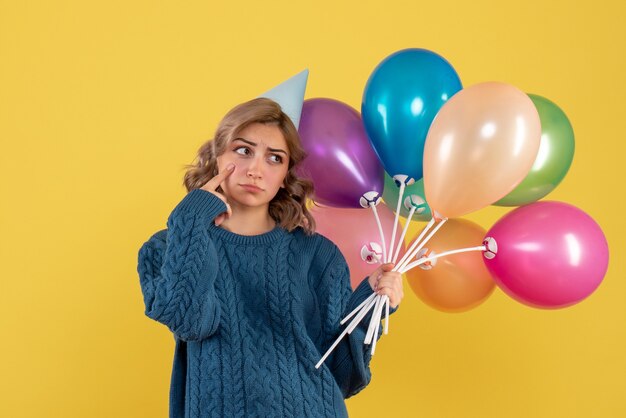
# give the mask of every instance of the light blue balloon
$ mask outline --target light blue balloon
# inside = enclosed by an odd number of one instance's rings
[[[404,174],[417,180],[423,178],[423,151],[428,130],[437,113],[444,103],[463,87],[455,70],[443,57],[429,50],[413,48],[399,51],[387,57],[377,66],[369,78],[365,88],[362,103],[362,118],[371,143],[383,165],[386,172],[391,175]]]

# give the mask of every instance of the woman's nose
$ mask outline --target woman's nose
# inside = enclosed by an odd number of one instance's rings
[[[247,176],[251,178],[260,178],[261,176],[261,171],[260,169],[261,163],[260,159],[256,158],[253,158],[250,162],[250,163],[247,169]]]

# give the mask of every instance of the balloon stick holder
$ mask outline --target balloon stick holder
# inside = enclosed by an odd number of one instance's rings
[[[496,257],[498,251],[498,247],[497,242],[493,237],[486,237],[484,241],[483,240],[483,244],[486,248],[484,254],[483,254],[486,259],[492,259]]]

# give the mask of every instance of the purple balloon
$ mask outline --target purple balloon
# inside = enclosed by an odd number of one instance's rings
[[[348,208],[361,208],[359,201],[363,194],[370,191],[375,191],[382,194],[384,183],[384,170],[371,146],[359,113],[348,105],[336,100],[324,98],[304,100],[299,128],[302,145],[309,156],[300,164],[299,175],[310,178],[314,183],[316,201],[328,206]]]
[[[562,308],[579,302],[591,294],[599,285],[605,276],[608,266],[608,244],[600,227],[589,215],[572,205],[560,202],[542,201],[519,207],[502,217],[488,232],[486,236],[494,238],[497,244],[497,253],[493,259],[484,258],[487,267],[500,287],[509,295],[520,302],[538,308]]]

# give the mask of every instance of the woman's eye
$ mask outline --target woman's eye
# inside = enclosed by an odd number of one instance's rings
[[[237,147],[234,151],[239,154],[244,155],[248,155],[250,154],[250,150],[248,147],[242,146],[241,147]]]
[[[275,163],[281,163],[282,161],[282,157],[278,155],[273,154],[271,155],[270,156],[270,160]]]

